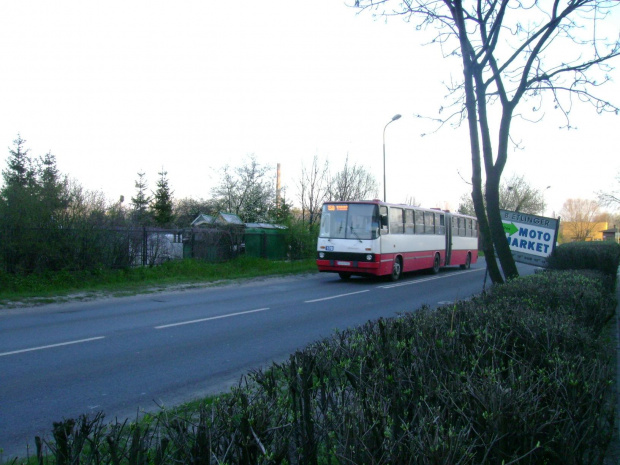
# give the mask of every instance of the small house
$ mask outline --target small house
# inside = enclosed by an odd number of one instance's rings
[[[197,218],[192,221],[191,226],[191,227],[195,227],[209,225],[214,224],[215,220],[216,219],[212,216],[200,213],[197,217]]]
[[[243,242],[244,224],[238,216],[230,213],[221,212],[214,216],[201,214],[191,223],[191,229],[187,230],[184,239],[184,258],[196,258],[214,262],[226,261],[235,257],[243,251]]]

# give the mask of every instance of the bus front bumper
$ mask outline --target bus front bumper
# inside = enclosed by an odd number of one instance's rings
[[[356,274],[377,274],[380,267],[381,263],[377,262],[367,262],[343,260],[325,260],[317,259],[316,261],[319,272],[346,272]]]

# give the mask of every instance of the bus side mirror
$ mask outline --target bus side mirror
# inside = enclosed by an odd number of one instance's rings
[[[387,215],[381,215],[380,219],[382,228],[383,227],[387,227],[388,225],[388,219]]]

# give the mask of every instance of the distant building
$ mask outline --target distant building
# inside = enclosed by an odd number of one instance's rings
[[[244,246],[243,242],[245,226],[239,216],[229,213],[221,212],[214,216],[203,214],[198,215],[191,224],[191,229],[185,230],[183,240],[183,257],[188,258],[195,258],[215,262],[230,260],[243,252]]]
[[[192,221],[191,226],[194,227],[214,224],[215,218],[212,216],[200,213],[197,217],[197,218]]]
[[[604,238],[604,231],[608,230],[608,222],[575,222],[561,221],[559,234],[561,242],[588,241],[602,241]]]
[[[608,241],[613,241],[617,243],[620,243],[620,233],[617,228],[614,224],[614,227],[612,228],[607,229],[603,231],[603,240]]]
[[[240,217],[234,214],[229,213],[219,212],[215,219],[215,223],[221,225],[233,225],[244,226],[244,224]]]

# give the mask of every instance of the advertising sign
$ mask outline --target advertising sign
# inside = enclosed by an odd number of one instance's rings
[[[500,212],[506,237],[515,260],[516,261],[536,266],[547,267],[547,258],[553,251],[556,243],[559,226],[559,219],[549,218],[518,212],[504,210],[500,210]]]

